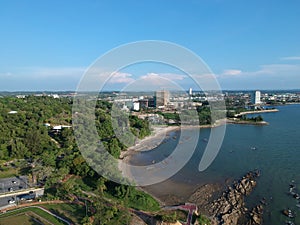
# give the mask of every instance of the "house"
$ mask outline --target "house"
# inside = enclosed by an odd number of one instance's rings
[[[8,112],[8,114],[17,114],[19,112],[15,111],[12,111]]]
[[[56,125],[58,126],[53,126],[52,130],[56,131],[60,131],[64,128],[70,128],[73,126],[65,125]]]

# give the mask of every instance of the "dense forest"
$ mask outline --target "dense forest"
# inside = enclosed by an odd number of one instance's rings
[[[179,218],[185,220],[186,214],[181,212],[169,212],[161,211],[159,203],[148,194],[131,186],[114,183],[95,172],[86,162],[76,143],[74,131],[72,125],[72,98],[54,98],[46,96],[35,96],[31,95],[24,98],[17,98],[13,96],[0,97],[0,178],[24,175],[28,177],[30,186],[44,186],[45,194],[41,200],[65,200],[84,199],[92,205],[87,211],[80,224],[128,224],[135,210],[153,213],[156,219],[175,222]],[[150,126],[147,120],[140,119],[133,115],[127,115],[131,135],[126,143],[121,143],[116,135],[115,127],[122,127],[125,120],[113,120],[111,114],[113,105],[107,101],[97,100],[95,110],[95,123],[99,139],[109,153],[115,158],[119,158],[121,151],[125,151],[128,146],[134,144],[136,138],[142,138],[151,134]],[[205,110],[205,123],[210,122],[207,110]],[[125,116],[120,111],[120,117]],[[165,114],[166,118],[171,115]]]
[[[93,215],[96,224],[124,224],[130,217],[130,213],[126,213],[126,208],[133,208],[154,211],[159,210],[159,204],[149,195],[137,190],[133,187],[117,184],[107,180],[96,173],[85,161],[77,147],[74,136],[73,131],[69,126],[72,126],[72,99],[68,98],[63,98],[55,99],[51,97],[41,96],[43,97],[29,96],[21,99],[11,96],[0,98],[0,173],[1,177],[6,177],[14,175],[27,175],[30,179],[31,186],[40,185],[45,185],[45,199],[72,199],[75,195],[81,197],[86,196],[86,192],[97,192],[96,199],[90,199],[94,202],[96,211]],[[103,101],[99,101],[95,110],[97,130],[103,142],[107,149],[114,157],[118,158],[120,154],[126,147],[114,137],[109,112],[111,108],[111,104]],[[147,122],[139,119],[134,116],[129,116],[132,132],[140,138],[151,133]],[[65,125],[59,130],[53,130],[52,127],[61,125]],[[86,224],[89,218],[84,218]],[[122,210],[118,205],[122,205]],[[114,199],[113,203],[110,199]]]

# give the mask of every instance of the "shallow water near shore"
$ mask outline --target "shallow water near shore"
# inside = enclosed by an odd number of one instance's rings
[[[289,219],[281,213],[281,210],[289,208],[295,211],[299,215],[293,220],[296,224],[300,224],[300,208],[296,208],[297,200],[288,194],[290,181],[294,180],[296,185],[296,192],[300,193],[300,116],[300,105],[278,106],[279,112],[273,113],[262,114],[265,121],[269,122],[269,126],[239,125],[233,124],[227,125],[225,138],[219,153],[215,160],[208,169],[203,172],[198,172],[198,166],[210,134],[210,129],[201,129],[197,147],[190,161],[175,175],[164,182],[146,187],[146,190],[157,197],[165,200],[168,199],[172,202],[184,202],[193,192],[198,187],[208,183],[216,183],[225,184],[226,179],[238,179],[250,170],[259,169],[261,173],[257,186],[247,199],[247,205],[249,209],[258,203],[264,196],[268,202],[264,212],[264,224],[284,224]],[[162,144],[151,151],[141,152],[131,156],[130,163],[137,165],[149,165],[153,160],[156,162],[160,161],[170,154],[178,143],[178,137],[181,131],[172,131]]]

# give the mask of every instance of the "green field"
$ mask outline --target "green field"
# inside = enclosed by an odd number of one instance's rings
[[[6,217],[0,219],[0,225],[8,225],[6,224],[15,225],[42,225],[40,224],[47,225],[51,225],[51,223],[45,219],[36,214],[32,212],[26,212],[18,214],[17,214]]]
[[[19,172],[18,169],[12,168],[4,168],[0,167],[0,178],[7,178],[16,176]]]
[[[24,213],[22,213],[20,214],[14,215],[6,217],[0,219],[0,225],[4,225],[8,224],[15,225],[19,224],[26,225],[40,225],[40,223],[36,222],[32,217]]]
[[[0,215],[0,225],[42,225],[40,224],[48,225],[52,224],[59,225],[63,225],[67,224],[63,222],[59,220],[46,212],[38,208],[30,207],[28,208],[20,209],[5,213]]]
[[[75,224],[81,224],[82,219],[85,217],[86,210],[84,206],[80,205],[72,204],[48,204],[43,207],[47,209],[57,215],[62,217]]]

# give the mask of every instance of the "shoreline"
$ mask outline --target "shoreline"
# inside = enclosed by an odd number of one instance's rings
[[[264,113],[279,112],[279,110],[277,109],[270,109],[266,110],[258,110],[248,111],[242,112],[238,114],[233,115],[236,117],[249,114],[255,114]]]
[[[197,128],[201,129],[209,128],[213,128],[228,124],[228,120],[229,119],[226,118],[218,120],[213,124],[203,125],[191,125],[169,126],[153,126],[153,133],[150,135],[142,139],[138,139],[134,145],[121,152],[119,160],[123,160],[125,159],[129,156],[133,154],[138,152],[149,151],[156,147],[160,145],[163,141],[169,134],[171,132],[182,129],[193,129]]]
[[[131,172],[126,165],[129,164],[132,155],[134,155],[140,152],[150,151],[159,146],[170,133],[181,129],[189,129],[214,128],[219,126],[226,125],[226,119],[227,118],[216,121],[214,124],[210,125],[192,125],[170,126],[153,126],[153,130],[151,135],[146,137],[142,139],[138,139],[134,145],[121,152],[118,162],[118,168],[120,172],[124,178],[131,178]]]
[[[157,147],[162,143],[165,138],[169,136],[169,133],[182,129],[200,129],[215,128],[224,125],[229,124],[264,125],[269,124],[264,121],[260,122],[242,121],[234,121],[227,118],[222,119],[218,120],[213,124],[203,125],[191,125],[169,126],[153,126],[153,130],[151,135],[146,137],[142,139],[138,139],[134,145],[121,152],[118,164],[118,168],[121,173],[123,177],[130,177],[130,171],[126,168],[126,164],[130,164],[129,163],[131,156],[140,152],[150,151]],[[124,166],[123,161],[125,164]]]
[[[165,207],[163,206],[180,204],[183,202],[190,202],[195,204],[201,208],[201,212],[209,218],[211,219],[212,224],[217,224],[221,215],[227,225],[231,224],[231,221],[236,220],[240,218],[249,220],[253,220],[254,216],[260,222],[256,224],[262,224],[262,211],[263,209],[261,204],[257,203],[257,206],[252,209],[250,209],[248,213],[245,203],[246,192],[250,193],[256,184],[255,180],[249,180],[244,177],[236,183],[235,182],[237,178],[229,177],[223,182],[209,182],[205,184],[197,185],[194,188],[188,187],[185,183],[179,184],[170,180],[169,181],[165,181],[164,186],[147,186],[145,187],[139,186],[135,188],[150,195],[159,203],[160,207]],[[153,127],[153,133],[149,136],[141,140],[138,140],[135,145],[123,152],[121,161],[118,162],[119,169],[123,176],[124,177],[131,177],[130,172],[122,162],[128,163],[132,155],[139,152],[152,150],[149,146],[157,147],[170,133],[181,129],[204,128],[211,128],[229,123],[228,118],[225,118],[212,125],[196,126],[162,126]],[[162,190],[168,189],[173,186],[176,186],[177,188],[187,193],[187,196],[181,195],[176,192],[172,194]],[[232,202],[235,203],[231,213],[229,210],[224,216],[221,211],[227,209]],[[240,183],[244,184],[246,181],[248,182],[245,189],[239,188],[245,186],[234,186]],[[231,194],[237,195],[232,199]],[[239,210],[233,210],[235,206]],[[233,201],[238,198],[237,202]],[[245,215],[249,216],[246,219]],[[218,208],[222,209],[220,212]]]
[[[227,122],[225,123],[230,124],[236,124],[249,125],[262,126],[269,125],[269,123],[265,121],[256,122],[254,121],[238,120],[231,119],[227,119]]]
[[[137,152],[147,151],[151,150],[159,145],[170,132],[180,129],[180,126],[154,126],[153,129],[152,134],[142,139],[138,139],[134,145],[121,152],[120,157],[121,161],[125,159],[129,156]]]

